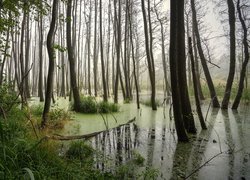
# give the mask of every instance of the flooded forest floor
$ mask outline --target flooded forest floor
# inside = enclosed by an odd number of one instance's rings
[[[178,143],[175,131],[174,120],[171,120],[170,105],[168,104],[164,107],[159,107],[157,111],[152,111],[150,107],[142,105],[140,110],[136,110],[136,104],[122,104],[119,113],[109,114],[94,114],[81,114],[77,113],[73,114],[73,120],[66,123],[63,130],[58,133],[66,136],[81,135],[102,131],[109,129],[108,131],[100,133],[94,137],[88,140],[90,145],[100,154],[102,158],[96,157],[96,168],[107,172],[111,171],[118,165],[126,164],[134,154],[139,154],[144,160],[144,165],[136,172],[141,172],[145,170],[151,169],[151,173],[157,173],[157,179],[238,179],[250,179],[250,115],[249,106],[243,106],[237,111],[208,108],[209,102],[202,105],[203,113],[206,119],[208,130],[201,130],[197,117],[194,110],[194,114],[196,121],[197,135],[190,135],[190,143]],[[62,142],[61,147],[67,147],[68,142]],[[127,122],[135,117],[135,121],[128,123]]]

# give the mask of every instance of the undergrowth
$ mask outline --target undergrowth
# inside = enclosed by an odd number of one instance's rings
[[[72,119],[72,114],[71,112],[64,109],[62,108],[56,107],[51,109],[48,115],[49,116],[48,127],[52,129],[62,129],[64,126],[64,122]],[[30,107],[30,111],[33,116],[38,119],[41,119],[43,112],[43,105],[39,105],[34,105]]]
[[[79,112],[84,113],[90,114],[99,113],[107,113],[118,112],[119,110],[119,106],[117,104],[108,102],[100,101],[102,102],[97,102],[95,99],[95,97],[87,96],[82,96],[81,98]]]

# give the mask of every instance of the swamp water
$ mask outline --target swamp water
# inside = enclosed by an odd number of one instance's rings
[[[73,114],[73,120],[66,123],[64,129],[59,133],[62,135],[82,135],[102,131],[108,128],[110,130],[104,133],[101,133],[89,140],[92,147],[102,154],[105,161],[97,162],[96,167],[104,171],[112,170],[116,166],[125,163],[132,157],[133,153],[138,153],[145,159],[143,167],[137,171],[142,171],[146,169],[153,168],[158,172],[158,179],[216,179],[250,179],[250,110],[249,106],[242,106],[238,112],[230,110],[226,111],[218,109],[209,109],[206,123],[209,129],[202,132],[198,121],[196,120],[197,134],[190,136],[190,143],[177,143],[177,139],[174,126],[174,121],[169,119],[169,105],[166,106],[165,110],[161,107],[156,111],[152,111],[151,108],[142,105],[140,110],[136,110],[136,104],[126,104],[121,105],[120,112],[109,115],[103,114],[89,115],[77,113]],[[202,106],[204,117],[208,108],[207,104]],[[125,123],[136,117],[134,122],[127,124]],[[194,118],[197,120],[197,114]]]

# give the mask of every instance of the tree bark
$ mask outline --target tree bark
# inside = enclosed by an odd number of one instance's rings
[[[100,0],[99,3],[99,9],[100,17],[99,15],[100,20],[99,24],[100,28],[99,31],[100,29],[100,44],[101,60],[102,75],[103,91],[103,101],[107,102],[108,100],[107,89],[106,84],[105,69],[104,59],[103,46],[102,28],[102,0]]]
[[[39,30],[39,86],[38,93],[40,98],[40,102],[43,102],[44,101],[43,86],[43,18],[42,13],[40,13],[39,18],[39,25],[40,23]]]
[[[221,106],[222,109],[227,109],[230,99],[231,91],[233,83],[235,72],[236,51],[236,47],[235,43],[236,39],[235,34],[235,9],[233,0],[227,0],[228,8],[229,19],[230,33],[230,67],[227,81],[225,91],[223,100]]]
[[[53,93],[54,76],[55,58],[55,51],[53,47],[53,42],[56,26],[56,22],[58,14],[58,0],[53,0],[52,17],[50,27],[47,38],[47,48],[49,59],[49,67],[47,81],[47,87],[45,99],[45,103],[44,107],[42,120],[41,125],[42,129],[43,128],[45,127],[49,117],[48,116],[48,115],[50,108],[51,101]]]
[[[172,94],[173,106],[175,125],[177,133],[178,139],[179,141],[186,142],[188,141],[188,137],[184,126],[182,111],[180,90],[179,81],[179,75],[178,71],[179,71],[178,65],[181,58],[178,47],[184,47],[179,45],[178,36],[180,35],[178,31],[179,29],[184,30],[178,26],[180,26],[184,24],[184,22],[180,22],[179,16],[185,15],[184,14],[184,10],[182,13],[182,8],[180,7],[184,7],[184,1],[182,0],[178,1],[174,0],[171,0],[170,3],[170,66],[171,80]]]
[[[71,26],[72,4],[72,0],[68,0],[67,5],[67,21],[66,28],[67,44],[68,56],[70,72],[70,78],[71,88],[73,93],[74,103],[74,109],[75,111],[79,111],[80,109],[80,96],[77,84],[76,76],[75,63],[74,51],[73,51],[71,33]]]
[[[141,0],[141,4],[143,17],[144,30],[145,40],[145,44],[147,59],[149,75],[151,86],[151,102],[152,110],[157,110],[157,108],[155,98],[156,91],[155,88],[155,74],[154,61],[152,51],[153,45],[152,30],[151,25],[150,8],[150,1],[148,1],[148,15],[149,21],[148,23],[147,20],[145,6],[144,0]],[[148,24],[149,22],[149,33],[148,30]],[[150,35],[150,39],[149,37],[148,35]]]

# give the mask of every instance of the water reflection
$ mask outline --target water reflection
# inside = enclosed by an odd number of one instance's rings
[[[143,106],[141,111],[136,110],[136,105],[133,104],[128,106],[130,116],[136,117],[136,121],[131,123],[116,127],[112,125],[112,129],[97,136],[91,139],[93,146],[99,153],[101,157],[96,157],[97,161],[96,168],[105,171],[111,171],[116,167],[130,161],[136,151],[145,158],[144,166],[138,172],[146,169],[155,168],[159,171],[158,179],[178,179],[185,178],[205,163],[205,165],[190,177],[190,179],[237,179],[241,177],[246,179],[250,178],[249,150],[250,144],[249,140],[250,136],[250,112],[246,111],[243,113],[232,112],[231,110],[226,111],[222,111],[218,109],[210,109],[207,120],[208,130],[203,130],[198,126],[198,131],[197,135],[190,135],[191,143],[177,143],[175,130],[173,121],[169,120],[169,105],[166,106],[165,117],[163,113],[164,109],[160,108],[156,111],[152,111],[150,107]],[[207,163],[208,159],[223,151],[223,153]],[[203,105],[203,113],[205,114],[207,110],[207,106]],[[121,113],[126,114],[126,109]],[[123,118],[122,123],[125,123]]]

